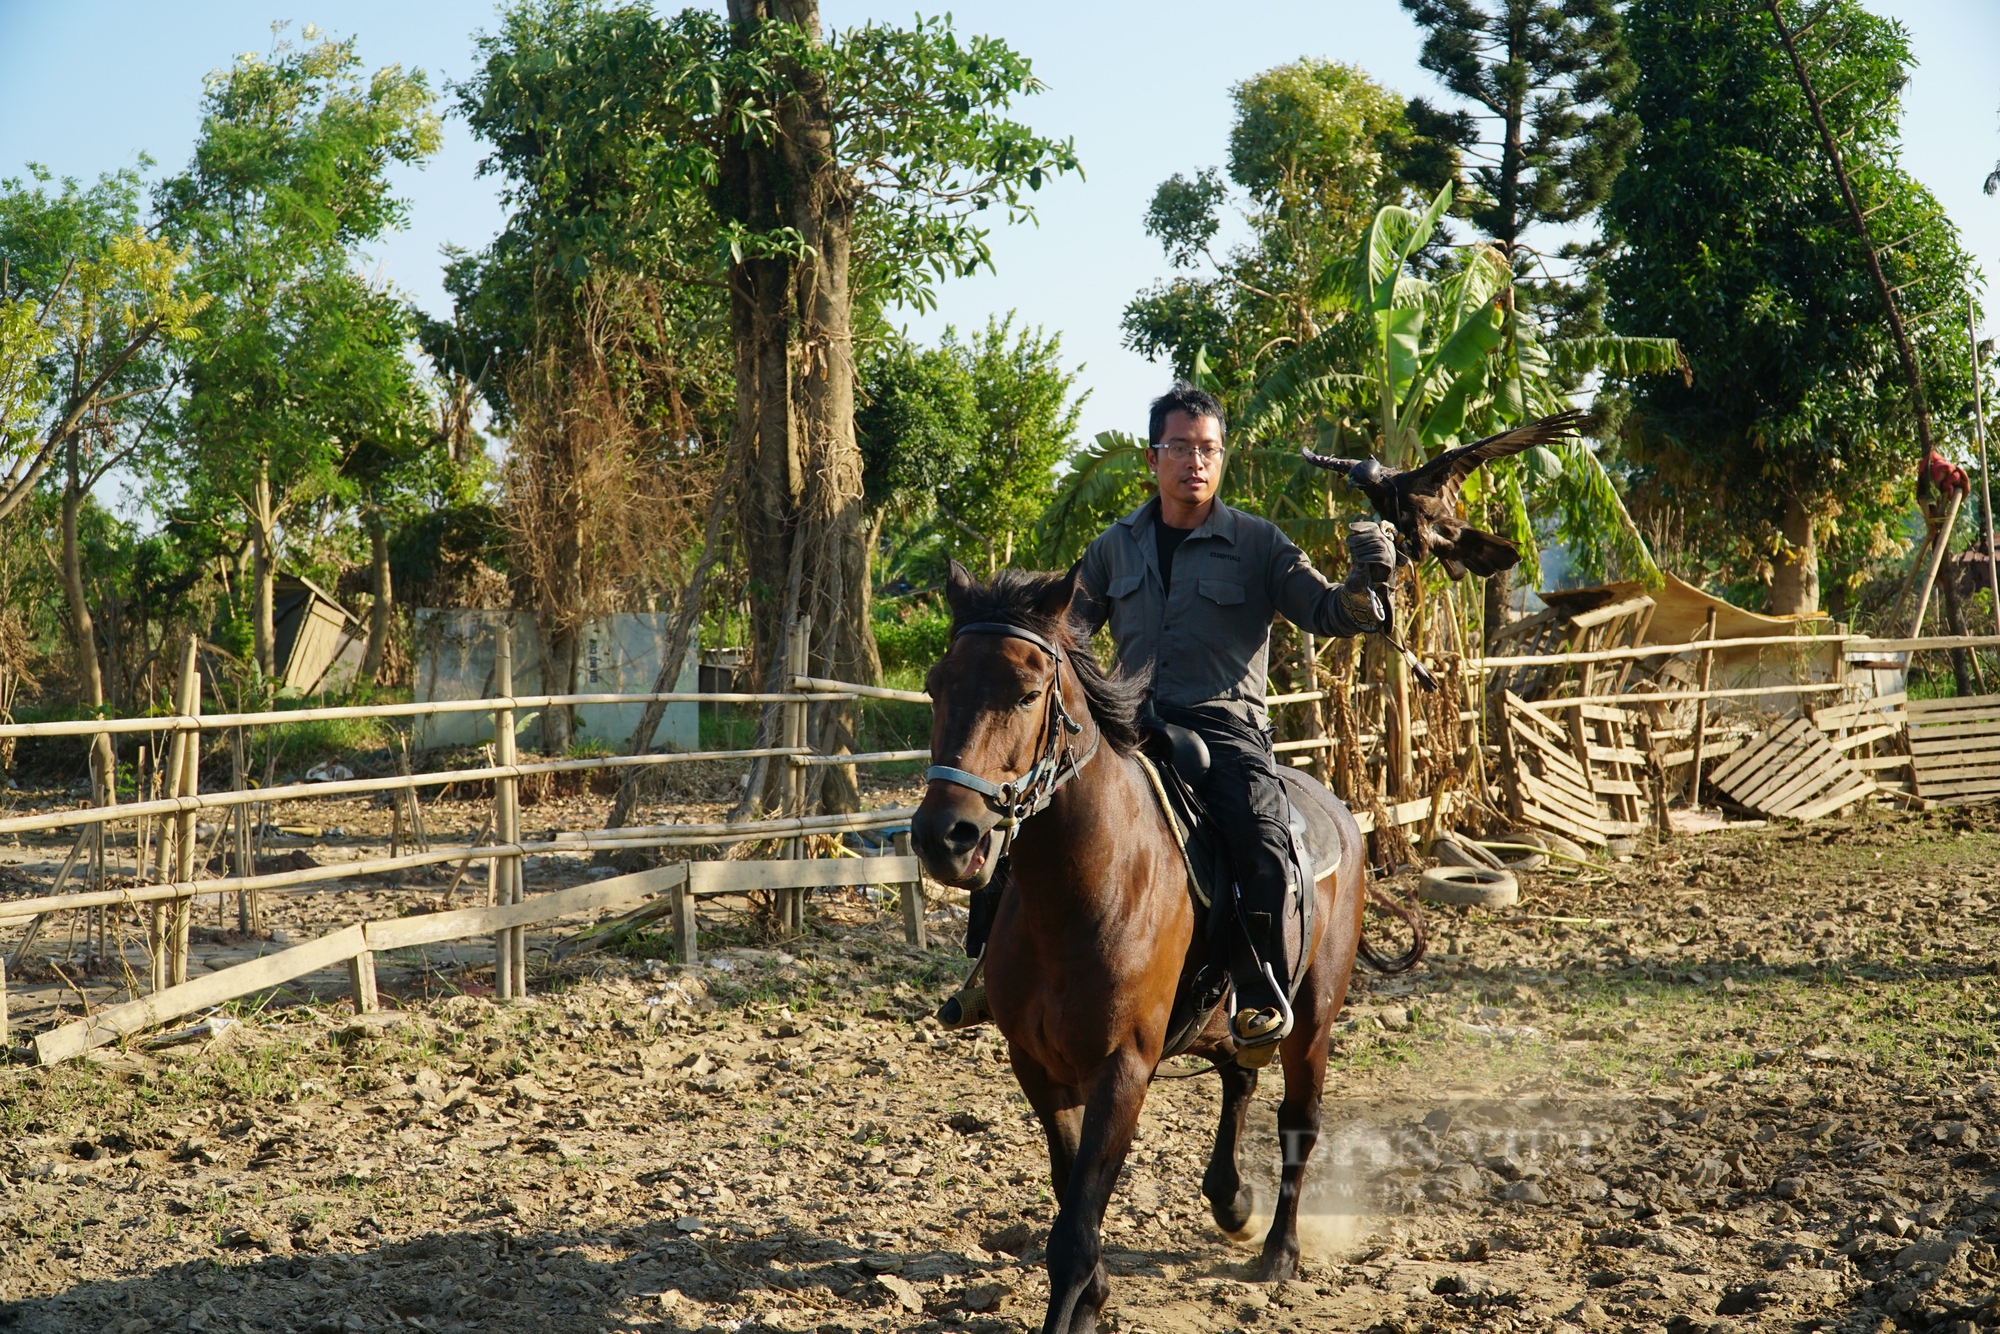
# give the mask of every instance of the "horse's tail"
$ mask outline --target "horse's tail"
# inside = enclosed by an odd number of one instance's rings
[[[1368,889],[1369,898],[1375,905],[1398,918],[1410,929],[1413,938],[1410,948],[1401,955],[1385,958],[1368,943],[1365,929],[1357,943],[1357,953],[1364,962],[1380,973],[1391,975],[1407,972],[1421,960],[1427,951],[1428,941],[1422,912],[1413,902],[1409,908],[1399,904],[1372,885]]]

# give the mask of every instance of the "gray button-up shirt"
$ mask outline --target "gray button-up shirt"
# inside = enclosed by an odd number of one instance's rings
[[[1157,496],[1117,522],[1091,544],[1081,562],[1080,581],[1091,597],[1086,621],[1092,633],[1108,619],[1121,667],[1128,674],[1151,674],[1157,704],[1190,705],[1222,700],[1260,729],[1269,726],[1265,702],[1270,630],[1275,612],[1314,635],[1350,636],[1360,632],[1339,607],[1338,589],[1313,567],[1304,552],[1271,522],[1215,502],[1208,519],[1182,542],[1174,553],[1170,596],[1160,573],[1154,530],[1160,505]]]

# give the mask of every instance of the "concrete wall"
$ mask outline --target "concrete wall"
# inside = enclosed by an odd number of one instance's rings
[[[642,694],[652,690],[666,646],[670,617],[664,613],[616,614],[587,623],[581,633],[577,677],[572,688],[544,689],[534,616],[516,611],[512,630],[513,693]],[[419,702],[490,697],[494,692],[494,649],[507,613],[499,610],[420,609],[415,612],[415,697]],[[578,706],[575,739],[579,743],[599,742],[614,752],[624,752],[645,705],[633,704]],[[479,744],[492,740],[491,714],[484,711],[435,715],[418,721],[417,744],[424,747]],[[699,747],[699,705],[692,703],[669,703],[655,738],[655,749],[695,750]],[[674,691],[696,691],[698,646],[690,642]],[[517,734],[525,746],[538,745],[541,730],[531,711],[517,714]]]

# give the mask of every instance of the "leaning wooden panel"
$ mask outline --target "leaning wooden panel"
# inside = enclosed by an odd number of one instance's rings
[[[1986,749],[2000,747],[2000,721],[1982,721],[1974,723],[1961,723],[1945,725],[1912,727],[1910,743],[1913,754],[1933,754]]]
[[[39,1064],[49,1065],[195,1011],[250,994],[347,961],[367,947],[362,926],[355,925],[295,947],[205,975],[104,1010],[87,1019],[67,1024],[39,1035],[34,1043]]]
[[[1838,788],[1833,792],[1807,805],[1796,808],[1790,813],[1791,817],[1803,822],[1819,818],[1834,811],[1842,809],[1881,789],[1882,785],[1858,776],[1854,779]]]
[[[1786,762],[1782,771],[1772,775],[1745,796],[1745,804],[1754,804],[1774,814],[1783,814],[1797,794],[1823,787],[1835,774],[1844,775],[1853,772],[1843,758],[1828,745],[1823,737],[1815,735]]]
[[[686,878],[687,864],[675,864],[526,898],[518,903],[458,910],[366,923],[368,948],[378,951],[412,947],[485,935],[496,931],[534,925],[584,911],[621,906],[676,886]]]
[[[1765,785],[1771,777],[1782,771],[1805,746],[1810,725],[1799,719],[1793,719],[1780,728],[1768,731],[1756,742],[1741,751],[1710,780],[1713,785],[1744,805],[1748,793]]]
[[[1993,714],[2000,713],[2000,695],[1949,697],[1907,700],[1906,707],[1913,720],[1938,718],[1956,714],[1977,713]]]
[[[1915,793],[1924,799],[1948,801],[1957,804],[2000,800],[2000,695],[1913,701],[1908,702],[1908,746]]]

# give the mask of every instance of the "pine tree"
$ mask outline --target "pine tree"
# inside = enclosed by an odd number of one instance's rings
[[[1549,273],[1545,257],[1523,241],[1537,225],[1574,223],[1588,217],[1604,202],[1639,131],[1636,119],[1614,106],[1636,79],[1615,0],[1402,0],[1403,6],[1427,32],[1419,62],[1478,112],[1446,111],[1417,98],[1410,106],[1410,120],[1420,133],[1459,144],[1477,165],[1469,173],[1467,218],[1513,259],[1525,297],[1542,312],[1557,317],[1567,333],[1596,333],[1598,299],[1593,285],[1574,276]],[[1557,252],[1556,258],[1588,261],[1595,247],[1571,243]]]

